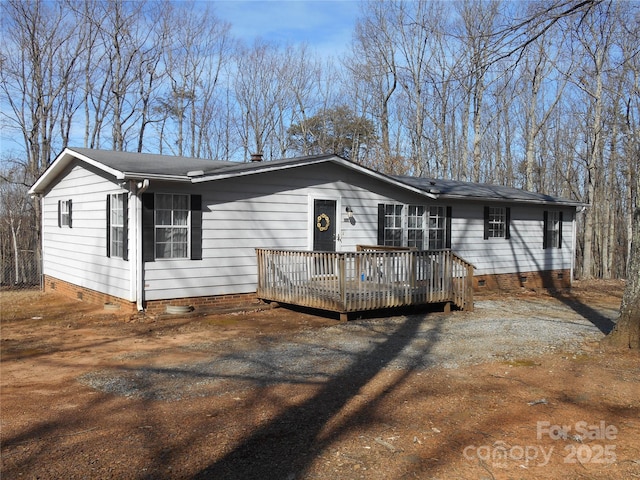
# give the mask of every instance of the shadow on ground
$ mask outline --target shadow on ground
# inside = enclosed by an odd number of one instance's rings
[[[195,475],[194,479],[293,479],[303,476],[316,454],[356,423],[363,420],[360,416],[367,416],[364,407],[349,412],[337,426],[327,429],[329,423],[363,387],[396,358],[411,341],[424,317],[413,316],[406,319],[399,328],[384,341],[367,352],[360,355],[345,369],[327,382],[316,395],[302,404],[289,409],[253,433],[230,452]],[[408,369],[375,398],[370,398],[365,406],[369,409],[413,371]],[[421,355],[425,354],[438,340],[438,327],[431,331]]]
[[[572,296],[562,292],[558,292],[555,296],[557,299],[590,322],[605,335],[609,334],[615,326],[615,322],[606,316],[601,314],[595,309]]]

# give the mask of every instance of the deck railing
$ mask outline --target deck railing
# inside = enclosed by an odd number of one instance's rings
[[[450,250],[435,250],[425,251],[374,246],[359,246],[357,252],[330,252],[257,249],[258,277],[257,297],[267,300],[345,313],[377,309],[431,303],[449,302],[465,310],[473,310],[473,290],[472,286],[473,266]]]

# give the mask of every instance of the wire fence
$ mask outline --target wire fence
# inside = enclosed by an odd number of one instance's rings
[[[8,290],[31,289],[40,287],[41,283],[42,273],[41,261],[39,252],[32,250],[23,250],[11,251],[8,249],[0,249],[0,287],[4,290]]]

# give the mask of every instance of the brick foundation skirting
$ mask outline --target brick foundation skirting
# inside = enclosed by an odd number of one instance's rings
[[[166,300],[155,300],[145,302],[145,313],[152,315],[158,315],[166,313],[167,306],[181,307],[179,306],[191,307],[195,310],[222,310],[234,308],[255,308],[261,304],[255,293],[248,293],[246,294],[235,294],[212,296],[183,298]]]
[[[44,291],[58,293],[65,296],[97,305],[108,305],[113,307],[124,313],[133,313],[137,311],[135,302],[131,302],[124,299],[103,293],[84,287],[79,286],[44,274],[43,283]]]
[[[181,298],[177,299],[148,301],[143,304],[145,313],[152,315],[166,314],[167,306],[188,306],[200,310],[209,310],[237,308],[256,308],[260,303],[254,292],[246,294],[236,294],[202,297]],[[115,307],[119,307],[119,311],[125,313],[134,313],[138,310],[136,303],[127,300],[73,284],[50,276],[45,275],[43,283],[45,292],[54,292],[83,301],[99,305],[107,305]]]
[[[569,289],[571,285],[570,270],[555,270],[540,272],[527,272],[493,275],[481,275],[473,277],[473,287],[475,292],[496,291],[512,291],[524,288],[532,290],[556,290]],[[233,308],[255,308],[261,304],[255,293],[235,294],[148,301],[144,303],[145,314],[154,315],[166,314],[167,306],[183,307],[191,307],[195,310],[221,310]],[[137,310],[136,303],[69,283],[56,278],[44,275],[44,292],[55,292],[69,297],[99,305],[108,305],[112,307],[119,307],[119,311],[135,313]]]
[[[571,271],[567,269],[565,270],[558,270],[538,272],[526,272],[503,274],[474,276],[473,283],[474,291],[478,292],[491,291],[511,291],[518,290],[523,288],[531,290],[558,290],[569,289],[571,286]]]

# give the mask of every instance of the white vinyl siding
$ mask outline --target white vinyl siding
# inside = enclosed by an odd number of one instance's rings
[[[336,247],[338,251],[354,251],[357,245],[372,245],[378,242],[378,204],[400,205],[406,213],[405,225],[418,229],[419,208],[409,214],[409,206],[424,206],[424,227],[429,237],[422,240],[438,243],[447,206],[452,206],[451,233],[452,250],[476,266],[475,275],[565,269],[571,269],[574,215],[574,207],[554,208],[563,212],[562,233],[562,248],[543,248],[543,206],[495,203],[510,209],[510,239],[498,238],[483,242],[485,220],[482,201],[436,200],[394,186],[337,165],[324,164],[273,172],[192,184],[152,181],[148,192],[201,196],[202,232],[202,259],[179,258],[144,262],[145,299],[152,300],[255,292],[257,279],[256,248],[312,250],[313,199],[336,199]],[[107,195],[125,192],[117,183],[76,165],[63,175],[43,200],[44,274],[122,298],[128,298],[132,293],[129,265],[136,262],[106,256]],[[72,228],[58,228],[58,200],[73,200]],[[129,235],[134,232],[132,214],[128,211]],[[349,219],[345,210],[346,205],[351,208],[354,217]],[[129,197],[129,209],[138,202]],[[171,221],[172,225],[183,228],[182,223]],[[129,246],[136,240],[129,237]]]
[[[482,241],[484,220],[483,209],[480,205],[461,202],[454,205],[455,214],[452,223],[452,249],[476,267],[475,275],[495,274],[570,269],[572,264],[572,228],[574,208],[565,209],[562,236],[563,249],[543,249],[542,241],[543,235],[542,206],[510,205],[510,239],[493,239],[489,241]]]
[[[67,170],[42,200],[43,214],[42,224],[43,248],[43,274],[87,288],[126,299],[131,297],[129,263],[118,257],[107,257],[107,238],[106,231],[107,219],[106,198],[112,192],[123,192],[116,184],[76,164]],[[59,201],[72,200],[72,228],[58,228]]]
[[[361,176],[336,166],[323,165],[288,170],[285,176],[281,172],[235,178],[180,187],[183,191],[202,195],[202,260],[195,262],[188,259],[145,263],[145,281],[148,300],[198,296],[255,292],[257,279],[255,248],[312,250],[310,232],[315,223],[312,213],[313,199],[338,199],[337,251],[354,251],[358,244],[367,245],[376,244],[378,237],[378,204],[397,204],[408,210],[408,205],[432,205],[438,202]],[[446,207],[452,205],[452,250],[476,266],[476,275],[571,268],[570,243],[566,249],[542,250],[542,207],[510,205],[511,240],[498,239],[488,242],[483,241],[484,209],[481,202],[446,201],[441,209],[425,210],[425,218],[432,214],[436,231],[443,226],[439,218],[446,214]],[[565,214],[563,242],[571,242],[571,211],[570,207]],[[353,217],[351,222],[344,210],[347,205],[353,210]],[[168,186],[158,185],[158,191],[167,190]]]

